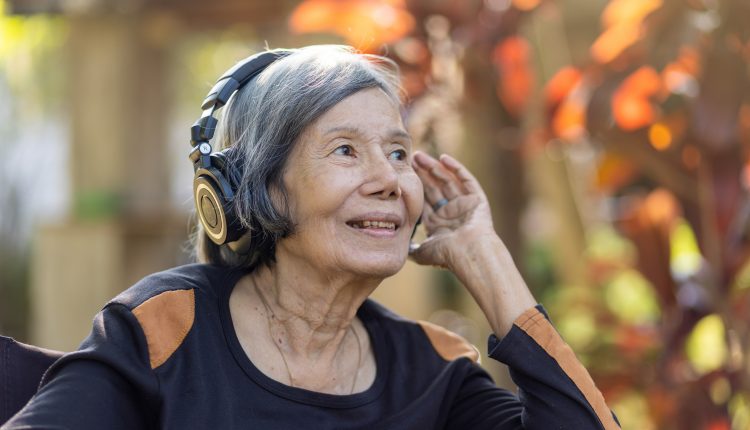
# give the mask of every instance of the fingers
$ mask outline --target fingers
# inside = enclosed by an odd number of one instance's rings
[[[482,197],[477,195],[463,195],[451,200],[445,205],[436,211],[429,205],[424,205],[422,216],[422,223],[428,236],[457,229],[466,222],[467,215],[473,213],[482,204]]]
[[[438,181],[436,181],[442,192],[443,196],[449,200],[453,199],[462,194],[459,189],[456,177],[449,172],[441,163],[437,163],[429,169],[429,174]]]
[[[481,188],[477,180],[466,167],[457,160],[451,156],[446,154],[444,154],[439,158],[442,163],[452,174],[456,176],[465,188],[471,193],[481,193]]]
[[[425,195],[429,204],[432,205],[444,198],[450,201],[467,192],[461,188],[459,179],[440,162],[426,154],[421,152],[416,152],[414,158],[414,164],[415,170],[424,184]]]
[[[439,184],[432,176],[429,172],[417,166],[414,167],[418,167],[415,170],[423,184],[427,206],[431,208],[434,204],[443,198],[444,196],[440,188]]]

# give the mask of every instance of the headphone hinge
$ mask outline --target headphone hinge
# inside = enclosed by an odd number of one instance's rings
[[[194,170],[197,170],[199,168],[207,168],[211,166],[211,159],[212,148],[210,144],[206,141],[200,141],[198,142],[194,142],[194,147],[191,151],[189,155],[189,159],[193,162],[194,166]]]

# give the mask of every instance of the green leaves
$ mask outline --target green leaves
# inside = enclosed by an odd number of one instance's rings
[[[725,326],[719,315],[715,314],[711,314],[703,318],[697,323],[687,339],[685,350],[689,362],[694,370],[699,374],[705,374],[720,369],[724,364],[728,354],[728,350],[725,339]]]

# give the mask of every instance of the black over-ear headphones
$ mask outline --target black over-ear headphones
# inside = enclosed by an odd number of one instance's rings
[[[292,52],[288,50],[275,50],[260,53],[249,57],[238,63],[221,76],[205,98],[201,106],[203,113],[191,128],[191,144],[193,148],[188,156],[194,165],[193,195],[199,219],[208,237],[217,245],[221,245],[239,240],[247,233],[247,228],[243,227],[233,205],[237,183],[233,180],[237,175],[230,172],[231,168],[227,163],[227,149],[214,153],[210,141],[214,135],[218,120],[213,116],[215,112],[226,104],[232,95],[265,69],[268,65]]]

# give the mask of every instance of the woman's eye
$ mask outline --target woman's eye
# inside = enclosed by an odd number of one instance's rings
[[[405,150],[401,149],[393,151],[389,154],[389,158],[392,160],[401,161],[406,160],[407,156],[407,154]]]
[[[349,145],[341,145],[334,150],[334,153],[338,155],[349,156],[353,155],[353,148]]]

